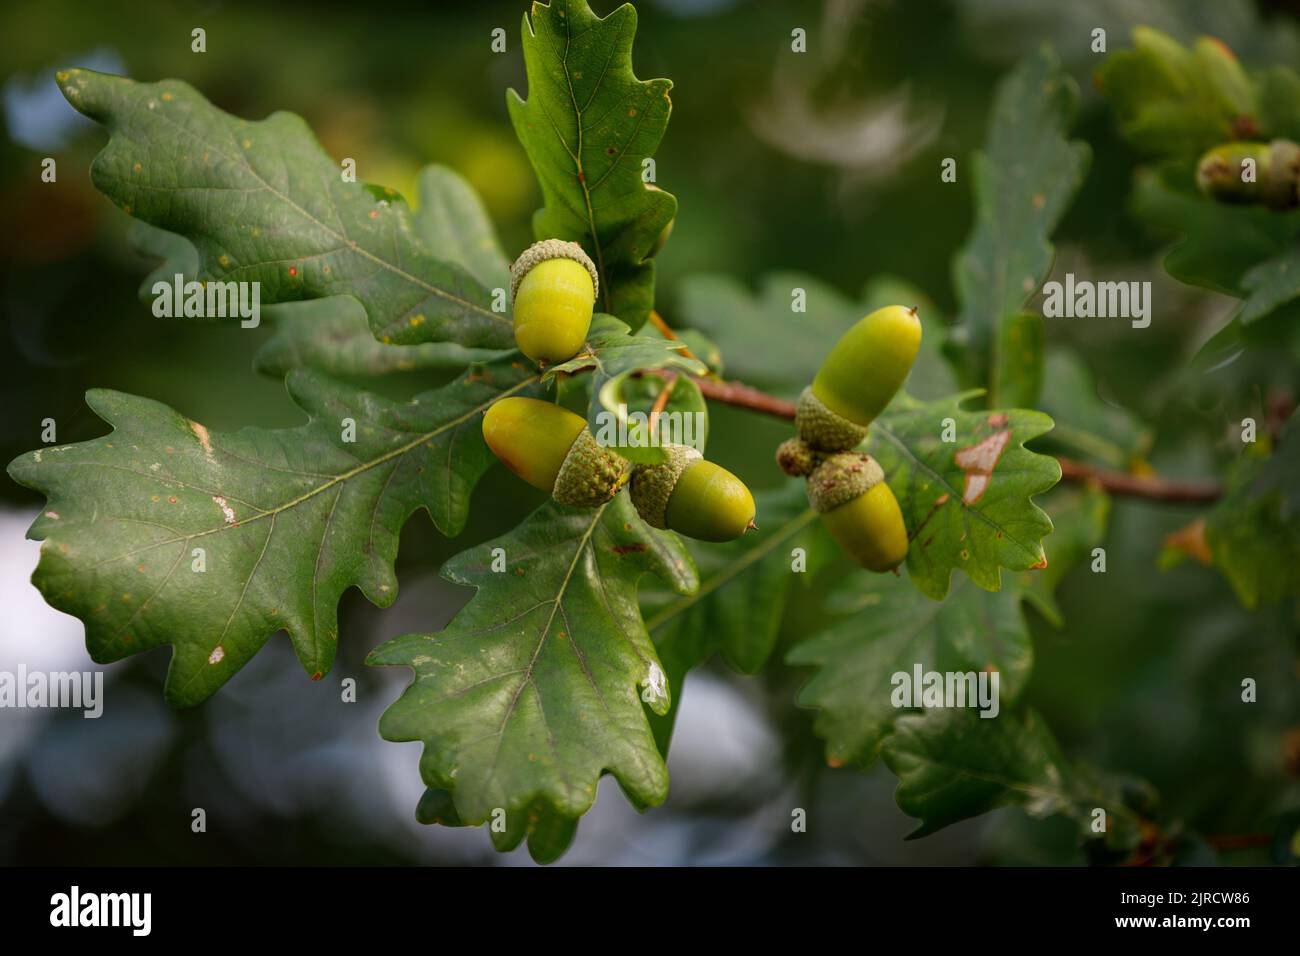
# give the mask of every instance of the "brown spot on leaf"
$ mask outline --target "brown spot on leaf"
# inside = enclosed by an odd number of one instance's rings
[[[1031,566],[1028,570],[1040,570],[1045,569],[1048,565],[1047,556],[1044,554],[1037,563]]]
[[[954,457],[955,462],[966,474],[963,492],[963,500],[968,504],[972,504],[981,498],[990,484],[992,474],[1011,437],[1009,429],[996,432],[977,444],[958,450]]]
[[[642,553],[647,551],[647,546],[642,543],[634,543],[626,545],[618,546],[613,548],[613,553],[621,556],[630,553]]]
[[[323,675],[322,671],[317,671],[311,675],[311,679],[314,681],[318,681],[322,679]]]
[[[1004,413],[997,413],[990,416],[987,423],[994,429],[1002,429],[1009,423],[1009,416]]]

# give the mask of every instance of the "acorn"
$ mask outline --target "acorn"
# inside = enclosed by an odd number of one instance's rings
[[[796,424],[800,437],[813,447],[825,451],[838,451],[855,447],[865,438],[869,424],[885,409],[905,380],[919,349],[922,329],[916,309],[895,305],[876,310],[859,321],[844,334],[827,355],[810,387],[805,389],[798,403]]]
[[[1228,203],[1259,203],[1279,212],[1300,206],[1300,146],[1289,140],[1279,139],[1267,144],[1260,142],[1232,142],[1218,145],[1207,151],[1198,162],[1196,177],[1198,187],[1202,193],[1218,201]],[[1248,181],[1244,178],[1245,168],[1242,163],[1248,159],[1254,162],[1254,178]]]
[[[574,356],[582,347],[591,324],[594,305],[599,286],[596,267],[579,244],[558,239],[548,239],[533,244],[520,255],[511,268],[514,331],[517,345],[524,354],[543,365],[563,362]]]
[[[631,498],[641,518],[654,528],[670,529],[703,541],[720,542],[733,540],[753,526],[756,509],[753,497],[744,483],[726,469],[704,459],[697,449],[682,445],[664,445],[667,459],[659,464],[638,466],[633,472],[630,488]]]
[[[599,445],[582,417],[560,406],[531,398],[509,397],[495,402],[486,412],[483,422],[484,439],[492,451],[510,470],[533,486],[548,493],[560,504],[576,507],[594,507],[609,501],[626,482],[631,466],[629,462],[614,452]]]
[[[905,560],[909,549],[909,539],[900,509],[878,463],[865,453],[847,451],[828,455],[807,480],[807,493],[813,509],[820,514],[824,525],[842,550],[859,566],[875,572],[892,570]]]

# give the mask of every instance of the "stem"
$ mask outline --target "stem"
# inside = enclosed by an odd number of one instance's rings
[[[1217,501],[1223,494],[1222,486],[1208,482],[1188,482],[1141,476],[1095,466],[1072,459],[1061,457],[1062,481],[1089,484],[1100,487],[1112,495],[1172,503],[1207,504]],[[796,407],[794,403],[770,395],[739,382],[696,377],[696,383],[707,398],[729,405],[788,420],[794,420]]]
[[[1143,477],[1109,469],[1094,466],[1068,458],[1061,457],[1062,480],[1097,485],[1113,495],[1174,503],[1207,504],[1215,502],[1222,496],[1223,488],[1215,483],[1170,480],[1153,477]]]

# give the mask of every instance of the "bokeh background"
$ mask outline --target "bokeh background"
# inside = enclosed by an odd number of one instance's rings
[[[1157,267],[1170,237],[1147,230],[1125,211],[1134,164],[1091,85],[1090,30],[1106,27],[1112,48],[1125,45],[1130,25],[1148,22],[1184,40],[1212,32],[1253,66],[1300,62],[1294,4],[1157,0],[803,0],[642,0],[634,63],[639,76],[674,79],[672,122],[658,156],[659,180],[681,203],[674,234],[659,259],[659,308],[672,322],[680,281],[699,272],[725,272],[753,284],[768,270],[803,270],[852,297],[870,277],[892,275],[914,284],[946,316],[956,311],[949,264],[972,222],[968,177],[940,185],[941,158],[967,159],[981,143],[995,81],[1023,54],[1050,41],[1082,89],[1077,134],[1093,145],[1093,168],[1058,237],[1059,271],[1084,263],[1157,284],[1158,323],[1116,349],[1103,328],[1050,326],[1051,344],[1071,348],[1091,370],[1106,401],[1146,424],[1152,463],[1175,474],[1213,474],[1205,440],[1242,411],[1228,395],[1176,401],[1186,360],[1223,322],[1232,302],[1172,284]],[[429,161],[452,165],[480,192],[511,255],[526,245],[539,191],[505,114],[505,88],[527,89],[517,37],[525,2],[351,3],[95,3],[21,0],[0,6],[4,134],[0,139],[0,409],[0,458],[39,447],[41,419],[55,418],[61,443],[92,438],[107,430],[82,403],[89,386],[150,395],[217,429],[295,425],[301,417],[277,380],[254,374],[250,357],[271,332],[164,324],[137,301],[136,287],[152,264],[129,250],[126,217],[92,189],[86,169],[106,136],[67,107],[51,80],[54,69],[81,65],[144,79],[184,78],[226,111],[256,119],[282,108],[304,116],[332,156],[356,158],[360,177],[412,195],[416,171]],[[483,832],[417,825],[418,745],[381,742],[376,719],[409,679],[405,671],[364,668],[365,653],[388,637],[441,627],[469,596],[436,576],[445,557],[508,528],[536,504],[497,468],[475,495],[499,503],[448,542],[418,515],[403,533],[398,602],[382,614],[353,590],[342,600],[339,662],[325,681],[309,682],[281,634],[206,705],[173,712],[160,697],[167,650],[107,667],[109,706],[97,722],[73,712],[0,710],[0,864],[221,864],[530,863],[524,850],[498,857]],[[1218,575],[1193,564],[1157,571],[1162,537],[1196,515],[1188,508],[1116,503],[1107,546],[1129,572],[1069,575],[1059,593],[1067,624],[1058,631],[1030,612],[1037,661],[1026,699],[1044,713],[1069,755],[1151,781],[1168,816],[1205,835],[1267,832],[1278,816],[1300,806],[1300,756],[1294,703],[1267,701],[1242,709],[1217,674],[1296,672],[1295,621],[1286,607],[1246,614]],[[1070,827],[1002,810],[919,841],[902,841],[914,823],[894,806],[890,773],[827,769],[808,714],[791,703],[804,674],[775,663],[762,678],[742,678],[713,663],[688,678],[669,763],[673,789],[665,807],[637,815],[607,778],[563,865],[717,863],[1083,863]],[[89,669],[80,622],[47,608],[28,581],[38,550],[23,534],[42,501],[0,478],[0,668]],[[714,410],[711,455],[759,488],[779,482],[770,451],[788,432],[779,422],[733,428],[738,412]],[[1266,862],[1267,847],[1219,853],[1221,863]],[[789,56],[792,27],[808,30],[809,54]],[[809,833],[790,834],[790,807],[809,810]],[[40,160],[57,158],[58,184],[40,182]],[[208,833],[190,833],[191,808],[206,808]],[[359,702],[340,702],[341,678],[357,679]],[[207,29],[207,53],[190,52],[192,27]],[[493,28],[507,29],[508,53],[489,51]],[[804,637],[797,608],[782,644]],[[412,373],[411,390],[434,385],[436,373]]]

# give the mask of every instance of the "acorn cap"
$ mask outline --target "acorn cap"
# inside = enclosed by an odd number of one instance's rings
[[[819,462],[818,453],[802,438],[796,437],[785,440],[778,448],[776,454],[776,459],[779,466],[787,475],[794,477],[807,476],[813,471]]]
[[[625,482],[632,463],[615,452],[599,444],[585,426],[574,440],[559,470],[551,496],[560,504],[576,507],[594,507],[610,501]]]
[[[632,475],[630,492],[633,503],[641,517],[648,525],[661,530],[667,528],[665,517],[669,500],[681,475],[689,465],[702,458],[701,452],[689,446],[670,444],[662,447],[667,454],[666,460],[658,464],[637,466]]]
[[[810,475],[807,482],[807,492],[810,503],[816,512],[824,513],[861,496],[884,480],[883,472],[876,460],[863,453],[847,451],[830,455]]]
[[[858,425],[841,416],[829,408],[817,397],[810,386],[804,389],[800,396],[796,413],[796,426],[800,438],[814,449],[826,451],[840,451],[855,447],[865,439],[868,431],[867,427]]]
[[[568,258],[584,266],[592,279],[593,289],[593,299],[598,297],[599,287],[597,270],[593,262],[579,244],[563,240],[553,238],[537,242],[525,249],[511,267],[511,300],[514,300],[519,284],[529,271],[543,261],[556,258]]]
[[[1284,138],[1271,141],[1266,175],[1262,177],[1262,197],[1265,205],[1274,210],[1289,210],[1300,204],[1300,195],[1296,192],[1300,181],[1300,145]]]

